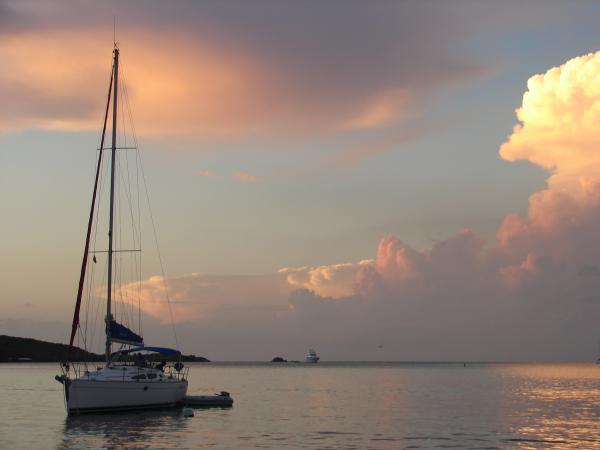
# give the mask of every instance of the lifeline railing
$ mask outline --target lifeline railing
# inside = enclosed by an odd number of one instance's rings
[[[74,363],[61,363],[60,367],[63,374],[65,376],[72,379],[76,379],[88,376],[90,372],[101,369],[105,366],[100,366],[93,362],[76,362]],[[176,365],[182,363],[168,363],[161,370],[168,379],[174,379],[180,381],[187,380],[189,372],[189,367],[182,365],[178,371]],[[119,366],[134,367],[138,367],[137,375],[147,374],[146,369],[159,369],[158,365],[151,363],[145,366],[138,366],[134,363],[120,363]],[[148,377],[143,379],[139,379],[139,381],[148,381]],[[125,378],[125,370],[123,373],[123,381]],[[127,375],[131,375],[130,371]]]

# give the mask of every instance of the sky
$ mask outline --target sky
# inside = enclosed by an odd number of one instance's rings
[[[0,0],[0,203],[2,207],[0,333],[66,342],[70,330],[115,37],[121,52],[121,71],[147,182],[164,270],[152,254],[151,224],[144,218],[142,281],[138,284],[123,283],[122,291],[141,298],[146,343],[179,345],[182,350],[216,360],[269,360],[276,355],[299,360],[313,346],[324,360],[410,360],[587,361],[600,357],[600,81],[599,3],[588,1],[337,1],[121,2]],[[179,338],[174,342],[171,315]]]

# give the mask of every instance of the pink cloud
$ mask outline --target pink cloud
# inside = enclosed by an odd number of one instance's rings
[[[238,172],[234,174],[234,177],[238,180],[245,183],[250,183],[258,181],[258,177],[245,172]]]
[[[175,7],[157,3],[150,5],[135,0],[120,6],[118,36],[121,45],[122,60],[137,129],[140,134],[156,136],[202,136],[229,138],[267,133],[272,136],[303,136],[359,130],[385,128],[409,118],[422,116],[419,105],[449,84],[490,74],[478,64],[463,61],[449,52],[448,42],[461,42],[456,31],[465,32],[466,19],[461,25],[439,20],[438,14],[422,14],[421,7],[409,5],[401,12],[392,5],[375,10],[365,5],[346,8],[345,21],[339,21],[339,10],[328,5],[286,4],[280,11],[282,22],[294,22],[299,26],[277,27],[278,21],[263,23],[265,5],[256,7],[239,3],[224,5],[176,3]],[[1,130],[36,128],[67,130],[88,130],[98,128],[110,66],[112,27],[105,26],[112,14],[106,5],[58,1],[49,9],[45,2],[8,2],[4,14],[11,19],[0,32],[0,57],[3,61],[0,88],[5,114],[0,111]],[[415,13],[425,23],[407,35],[401,30],[411,25]],[[307,11],[316,7],[319,24],[314,23]],[[356,41],[356,28],[359,24],[364,31],[363,39]],[[477,31],[469,26],[469,34]]]
[[[266,313],[274,315],[287,309],[286,298],[290,290],[283,277],[279,275],[249,276],[225,275],[203,275],[195,273],[166,279],[156,276],[143,280],[141,284],[133,283],[122,288],[121,296],[137,305],[138,292],[140,292],[140,303],[144,312],[164,323],[170,323],[171,311],[175,322],[196,322],[209,320],[227,315],[233,320],[239,315],[243,316]],[[167,298],[167,290],[170,301],[170,313]]]
[[[472,277],[472,285],[486,279],[494,289],[501,289],[493,283],[498,279],[513,289],[522,285],[525,280],[542,279],[551,275],[556,280],[556,271],[559,266],[572,276],[568,283],[578,284],[577,273],[585,267],[595,267],[600,257],[600,162],[597,149],[600,139],[600,128],[593,124],[600,122],[600,52],[572,59],[563,65],[531,78],[521,106],[517,111],[517,117],[521,122],[500,150],[501,157],[509,160],[526,159],[550,170],[549,188],[533,194],[530,198],[527,216],[508,215],[498,229],[496,242],[486,243],[469,230],[436,244],[430,251],[417,251],[393,237],[384,238],[379,244],[375,267],[378,276],[388,284],[406,284],[409,280],[424,279],[434,283],[448,277],[455,281]],[[365,283],[373,279],[364,276]]]
[[[355,116],[349,118],[346,122],[341,124],[341,128],[354,129],[364,129],[379,128],[383,126],[389,125],[401,118],[412,115],[410,107],[412,103],[411,93],[406,89],[399,89],[394,91],[387,91],[379,93],[373,98],[366,101],[363,107],[359,110]]]
[[[355,292],[355,288],[357,273],[361,268],[371,265],[373,261],[369,260],[363,260],[356,263],[344,263],[314,267],[284,268],[277,272],[285,275],[288,283],[291,287],[307,289],[322,297],[338,298],[353,295]]]
[[[570,328],[572,336],[578,333],[579,345],[587,345],[581,339],[596,340],[594,319],[600,311],[600,169],[597,147],[600,142],[599,112],[600,108],[600,53],[574,59],[530,80],[518,117],[521,122],[499,153],[508,160],[525,159],[550,170],[549,188],[531,195],[526,217],[509,214],[499,226],[496,241],[486,242],[469,229],[439,242],[429,249],[418,250],[392,236],[381,239],[374,264],[363,267],[356,273],[354,290],[345,293],[370,302],[369,315],[385,311],[407,330],[414,323],[436,335],[448,325],[447,334],[456,338],[464,331],[479,339],[494,335],[494,327],[499,326],[526,341],[542,336],[550,340],[560,326]],[[305,297],[306,304],[322,315],[326,310],[315,305],[316,299]],[[387,318],[379,317],[381,326],[392,326]],[[569,336],[570,352],[578,352]],[[428,328],[434,323],[437,330]]]
[[[331,160],[336,166],[343,167],[354,167],[364,160],[402,147],[403,145],[411,142],[423,136],[430,130],[422,124],[412,123],[408,129],[394,132],[382,138],[376,139],[366,143],[349,148],[334,154]]]
[[[208,170],[199,170],[194,173],[195,176],[198,176],[208,178],[214,178],[215,176],[215,174]]]

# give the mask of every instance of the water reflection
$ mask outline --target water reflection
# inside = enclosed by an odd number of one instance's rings
[[[121,449],[142,448],[155,448],[176,449],[184,447],[183,442],[183,435],[189,425],[189,420],[183,417],[179,408],[167,410],[114,414],[116,415],[101,414],[70,416],[65,419],[63,439],[58,448],[63,449],[84,448],[117,448]]]
[[[181,417],[180,410],[157,411],[140,413],[65,417],[62,394],[53,378],[55,366],[15,367],[0,365],[0,393],[3,403],[0,413],[0,449],[143,448],[301,448],[375,448],[379,449],[418,448],[567,448],[600,449],[600,366],[589,364],[473,364],[468,366],[394,363],[386,364],[348,363],[324,364],[310,367],[249,364],[191,366],[194,372],[189,392],[201,394],[227,388],[235,399],[234,408],[196,410],[194,419]]]
[[[531,448],[531,446],[550,445],[554,448],[600,448],[600,434],[598,430],[598,423],[600,419],[600,406],[597,401],[600,396],[600,387],[597,368],[589,365],[522,365],[504,367],[504,373],[514,379],[509,385],[512,392],[506,397],[513,400],[511,410],[517,413],[510,419],[512,432],[519,437],[508,440],[521,447]]]

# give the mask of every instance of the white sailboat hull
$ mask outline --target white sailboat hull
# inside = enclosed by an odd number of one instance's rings
[[[96,381],[80,379],[76,379],[64,384],[68,414],[126,410],[172,407],[181,402],[186,394],[188,384],[186,380],[162,382],[156,381],[149,382],[137,381]]]

